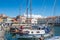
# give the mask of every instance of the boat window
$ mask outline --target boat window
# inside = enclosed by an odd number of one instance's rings
[[[33,32],[34,31],[30,32],[33,33]]]
[[[38,30],[37,33],[40,33]]]
[[[38,29],[38,26],[32,26],[33,29]]]
[[[40,27],[39,30],[41,29]]]

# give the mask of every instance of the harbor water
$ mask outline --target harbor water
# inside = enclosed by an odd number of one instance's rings
[[[54,31],[55,35],[54,33],[55,36],[60,36],[60,26],[54,26]]]
[[[54,26],[54,36],[60,36],[60,26]],[[14,36],[13,39],[11,37],[11,35],[9,35],[10,37],[9,36],[10,39],[7,39],[10,40],[11,39],[12,40],[37,40],[37,38],[33,38],[35,39],[31,38],[22,38],[16,39]],[[7,34],[6,36],[8,36]]]

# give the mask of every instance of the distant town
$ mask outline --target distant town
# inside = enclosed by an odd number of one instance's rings
[[[44,17],[40,18],[42,17],[38,17],[34,18],[35,17],[29,18],[29,16],[27,20],[27,17],[23,15],[24,16],[17,15],[19,16],[14,17],[10,17],[5,15],[6,14],[0,14],[0,23],[4,22],[7,23],[20,24],[27,24],[27,21],[29,25],[30,23],[35,25],[36,24],[43,24],[47,23],[51,24],[55,23],[53,24],[58,25],[60,24],[60,16],[54,16]]]

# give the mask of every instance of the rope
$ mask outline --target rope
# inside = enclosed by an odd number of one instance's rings
[[[56,1],[58,0],[55,0],[54,3],[53,7],[52,8],[52,13],[54,17],[55,11]]]
[[[19,10],[19,15],[21,15],[22,11],[21,12],[22,8],[22,2],[24,1],[21,0],[21,2],[19,6],[20,7]]]
[[[44,6],[43,5],[45,4],[45,0],[43,0],[42,5],[40,10],[45,11],[43,10]],[[41,13],[43,13],[42,11]]]

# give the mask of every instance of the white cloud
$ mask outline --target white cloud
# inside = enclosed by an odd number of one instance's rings
[[[32,14],[32,18],[46,18],[44,16],[40,15]],[[24,15],[26,18],[27,16],[26,14],[25,14]],[[30,16],[30,14],[28,14],[28,15],[29,18]]]

